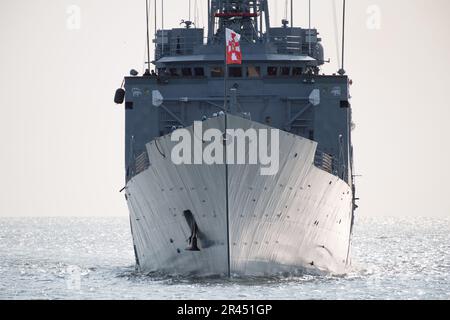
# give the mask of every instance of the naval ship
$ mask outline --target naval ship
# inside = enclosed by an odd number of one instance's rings
[[[337,74],[324,74],[320,69],[326,63],[318,29],[292,26],[285,18],[279,26],[271,27],[268,0],[209,0],[208,5],[208,29],[198,28],[189,20],[174,28],[156,30],[154,41],[154,57],[142,76],[133,70],[125,77],[121,88],[116,91],[115,103],[125,105],[125,145],[126,185],[123,189],[128,207],[137,269],[143,272],[190,276],[269,276],[310,272],[345,274],[350,266],[351,239],[356,205],[353,169],[353,150],[351,141],[352,113],[349,97],[350,80],[342,68]],[[176,144],[172,138],[177,131],[190,132],[201,141],[200,148],[206,147],[202,135],[208,128],[224,132],[222,143],[225,149],[229,138],[226,133],[229,129],[279,130],[279,170],[273,175],[261,175],[261,165],[239,163],[175,163],[170,156]],[[227,64],[227,29],[240,37],[239,46],[242,57],[238,64]],[[202,131],[194,133],[199,124]]]

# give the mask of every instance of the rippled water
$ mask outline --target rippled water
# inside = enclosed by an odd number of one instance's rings
[[[135,273],[133,253],[127,218],[2,218],[0,222],[0,299],[450,299],[450,219],[391,219],[387,218],[367,219],[358,219],[353,242],[353,271],[345,277],[319,276],[308,276],[279,279],[212,279],[197,280],[156,278]]]

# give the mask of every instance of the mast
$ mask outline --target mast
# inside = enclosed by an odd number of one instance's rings
[[[157,0],[155,0],[154,3],[154,31],[155,45],[154,49],[155,53],[155,60],[156,62],[156,57],[157,41],[156,42],[157,34]]]
[[[209,43],[213,40],[215,28],[214,26],[215,22],[215,20],[212,14],[212,7],[211,0],[207,0],[208,8],[208,43]]]
[[[308,36],[309,50],[309,54],[311,57],[311,0],[309,0],[308,12],[309,16],[309,27],[308,32],[309,38]]]
[[[269,35],[270,27],[270,20],[269,11],[268,0],[261,0],[263,8],[264,13],[265,15],[266,33],[266,41],[269,42],[270,40],[270,33]]]
[[[146,24],[147,40],[147,68],[145,71],[146,74],[149,74],[150,70],[150,43],[149,24],[149,0],[146,0]]]
[[[346,0],[343,0],[343,14],[342,39],[342,55],[341,70],[339,70],[339,74],[343,75],[346,73],[345,70],[344,66],[345,60],[345,33],[346,7]]]
[[[164,46],[165,42],[164,37],[164,0],[161,0],[161,26],[162,42],[161,51],[161,55],[164,56]],[[156,1],[158,0],[154,0]]]
[[[264,17],[265,23],[265,30],[267,38],[269,33],[270,25],[267,0],[208,0],[208,7],[209,19],[208,42],[222,43],[224,40],[225,29],[228,28],[234,30],[242,35],[242,40],[252,43],[263,39],[263,25],[262,20]]]

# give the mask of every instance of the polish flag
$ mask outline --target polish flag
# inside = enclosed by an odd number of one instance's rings
[[[227,65],[230,64],[242,64],[242,56],[240,44],[240,41],[241,35],[227,28],[226,31],[226,61]]]

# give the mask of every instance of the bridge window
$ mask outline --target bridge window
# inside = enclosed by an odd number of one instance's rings
[[[211,77],[215,78],[222,77],[224,76],[224,72],[222,67],[212,67],[211,70]]]
[[[240,67],[229,67],[229,72],[228,70],[229,77],[234,78],[241,78],[242,76],[242,68]]]
[[[247,69],[247,77],[250,78],[259,78],[261,75],[260,67],[258,66],[248,66]]]
[[[192,69],[190,68],[182,68],[182,75],[186,77],[188,77],[192,76]]]
[[[298,76],[302,74],[302,68],[298,67],[295,67],[294,66],[293,71],[292,75],[294,76]]]
[[[278,67],[270,66],[267,69],[267,75],[270,76],[277,76],[278,71]]]
[[[173,77],[179,76],[178,69],[176,68],[170,68],[169,71],[171,76],[175,76]]]
[[[204,68],[200,67],[196,67],[195,69],[194,67],[194,75],[198,77],[202,77],[205,76]]]
[[[282,67],[281,70],[281,75],[284,76],[289,76],[290,74],[290,69],[292,68],[288,67]]]

